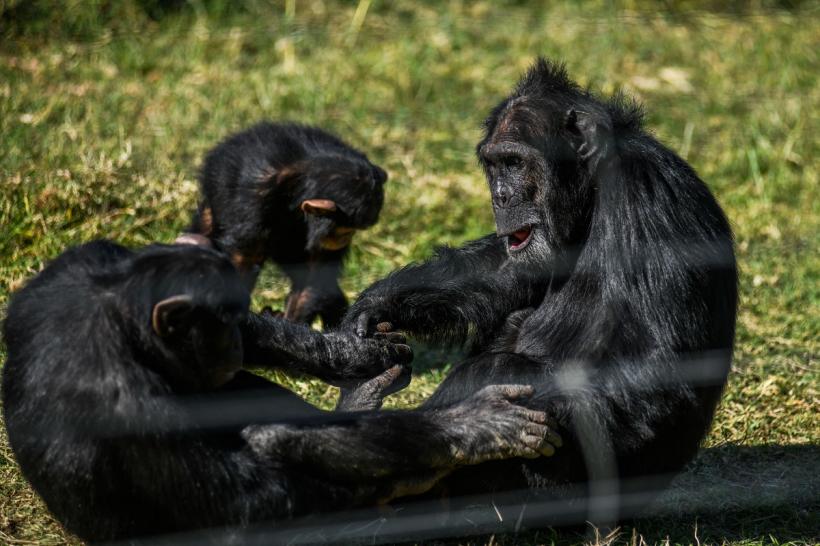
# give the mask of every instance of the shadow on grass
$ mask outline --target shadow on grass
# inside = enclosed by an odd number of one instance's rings
[[[740,540],[817,543],[820,533],[820,446],[810,444],[745,446],[729,445],[703,449],[685,473],[676,478],[671,487],[654,502],[650,510],[654,515],[630,521],[625,528],[626,533],[632,528],[645,537],[660,540],[668,537],[674,543],[717,542]]]
[[[600,544],[717,544],[731,542],[758,544],[818,544],[820,536],[820,446],[810,444],[749,446],[727,445],[703,449],[694,462],[639,516],[624,520],[615,532],[597,531],[584,521],[584,514],[575,514],[575,524],[561,529],[549,528],[524,532],[475,536],[467,540],[463,538],[422,542],[426,544],[522,545],[549,544],[564,545],[585,543]],[[538,527],[538,521],[527,521],[530,530]]]

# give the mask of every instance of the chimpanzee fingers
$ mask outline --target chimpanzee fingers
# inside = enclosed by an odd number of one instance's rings
[[[536,456],[539,455],[550,456],[554,454],[557,447],[548,441],[550,431],[546,426],[535,424],[529,424],[524,429],[522,433],[523,437],[523,441],[525,445],[536,452]]]
[[[550,430],[544,425],[532,422],[525,425],[522,429],[523,434],[525,435],[537,437],[542,440],[544,440]]]
[[[409,345],[402,343],[392,343],[382,338],[375,339],[371,338],[364,342],[369,345],[369,357],[370,366],[376,367],[380,366],[384,369],[397,365],[406,365],[413,361],[413,353],[412,349]]]
[[[535,446],[536,446],[537,442],[533,441],[529,441],[525,439],[523,442],[523,447],[513,456],[517,457],[529,459],[533,459],[537,458],[541,455]]]
[[[387,333],[392,332],[393,328],[393,324],[391,322],[383,321],[384,322],[379,322],[376,326],[376,331],[380,333]]]
[[[386,332],[384,333],[378,332],[372,335],[373,339],[381,340],[389,342],[395,344],[407,344],[406,336],[398,332]]]
[[[548,422],[548,418],[545,412],[525,408],[516,406],[515,414],[534,423],[545,426],[550,426],[546,423]]]
[[[370,316],[366,313],[361,313],[358,317],[356,321],[356,326],[355,330],[357,335],[361,338],[367,337],[369,333],[370,321]]]
[[[537,449],[540,455],[548,457],[554,455],[557,449],[551,444],[542,440],[538,448]]]
[[[524,427],[524,434],[529,437],[537,439],[538,444],[535,448],[543,455],[550,456],[554,454],[557,449],[563,446],[563,442],[560,436],[547,426],[535,423],[530,423]]]
[[[411,346],[404,344],[391,344],[389,347],[391,351],[391,360],[399,364],[409,364],[413,359],[413,352]]]
[[[563,441],[560,435],[555,430],[554,420],[547,416],[545,412],[527,409],[522,408],[519,412],[527,418],[531,423],[536,424],[539,428],[539,430],[543,430],[545,441],[557,448],[563,446]]]
[[[546,438],[546,441],[557,448],[563,447],[563,441],[560,435],[550,428]]]
[[[542,441],[541,439],[535,436],[526,435],[522,441],[526,449],[521,453],[521,457],[532,459],[537,458],[543,455],[549,455],[543,452]]]

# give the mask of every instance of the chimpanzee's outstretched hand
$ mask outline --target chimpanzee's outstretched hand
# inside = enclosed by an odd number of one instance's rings
[[[369,338],[360,338],[354,332],[340,331],[325,333],[316,331],[305,325],[293,323],[274,313],[264,312],[260,314],[250,313],[241,326],[245,365],[278,368],[292,372],[312,375],[334,386],[350,388],[358,386],[365,381],[376,377],[394,366],[410,364],[414,355],[401,334],[392,332],[381,333]]]
[[[330,383],[338,386],[351,388],[359,386],[363,380],[368,380],[381,375],[384,371],[397,365],[407,365],[412,361],[413,353],[404,336],[396,332],[378,333],[369,338],[361,338],[350,332],[333,332],[325,335],[328,346],[328,360],[337,378]]]

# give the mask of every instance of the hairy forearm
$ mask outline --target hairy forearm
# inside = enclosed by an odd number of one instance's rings
[[[370,377],[375,373],[363,366],[360,368],[355,365],[365,356],[356,352],[356,347],[340,338],[318,332],[305,325],[297,324],[281,318],[251,314],[242,326],[244,360],[247,365],[283,369],[292,373],[309,375],[336,384],[359,376]],[[376,365],[376,370],[382,369]]]
[[[279,317],[250,314],[242,326],[245,364],[284,369],[290,372],[311,375],[337,386],[349,386],[377,376],[393,366],[408,364],[412,359],[412,350],[400,340],[361,339],[348,332],[319,333],[304,325],[295,324]]]
[[[260,366],[305,368],[315,367],[317,362],[327,362],[329,358],[327,343],[322,334],[314,331],[308,326],[293,323],[278,317],[270,317],[254,314],[250,314],[242,326],[243,347],[247,363]]]
[[[421,264],[408,266],[379,281],[366,290],[348,312],[344,324],[349,328],[360,328],[363,316],[376,322],[388,321],[396,328],[430,340],[460,343],[467,341],[485,341],[484,337],[496,330],[507,314],[519,308],[528,306],[543,296],[543,288],[521,268],[507,267],[506,251],[492,235],[457,249],[442,249],[430,260]]]
[[[354,415],[334,414],[325,422],[303,425],[269,425],[249,427],[242,433],[251,449],[266,458],[311,469],[320,474],[341,481],[366,481],[451,466],[450,453],[451,439],[447,437],[446,428],[435,422],[435,411],[420,412],[383,412],[368,414],[358,413]]]

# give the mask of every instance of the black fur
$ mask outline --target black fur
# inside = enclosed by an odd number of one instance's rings
[[[492,111],[477,151],[490,183],[498,232],[458,249],[445,248],[425,264],[407,266],[367,289],[349,311],[344,324],[363,335],[377,322],[388,321],[396,328],[434,340],[471,343],[472,356],[452,371],[424,407],[445,407],[489,383],[520,382],[536,384],[537,395],[530,404],[557,419],[565,444],[554,457],[525,462],[503,461],[457,472],[445,481],[451,494],[521,489],[553,498],[566,494],[574,483],[596,495],[596,485],[620,478],[621,494],[655,488],[690,461],[707,431],[730,367],[736,315],[737,279],[730,227],[718,204],[691,167],[642,128],[640,107],[621,96],[601,100],[570,81],[563,67],[540,59],[521,80],[514,92]],[[617,508],[587,517],[618,518]]]
[[[351,355],[356,347],[385,345],[339,334],[325,345],[301,331],[292,355],[275,348],[279,337],[302,327],[274,317],[246,316],[249,296],[232,264],[219,252],[194,246],[155,246],[134,252],[105,240],[67,250],[11,299],[3,330],[8,353],[2,376],[3,410],[10,444],[24,474],[62,525],[86,540],[122,539],[217,526],[238,526],[366,504],[424,490],[455,467],[508,456],[533,456],[547,448],[546,415],[511,403],[532,393],[527,387],[492,387],[453,408],[398,412],[332,414],[318,410],[280,386],[238,369],[243,360],[242,340],[251,355],[274,366],[295,359],[306,372],[350,368],[336,351]],[[344,409],[368,409],[400,371],[394,367],[343,402]],[[365,361],[374,354],[366,348],[355,360]]]
[[[287,318],[299,322],[310,322],[319,315],[326,326],[337,325],[347,307],[347,302],[338,285],[338,278],[353,230],[365,229],[376,223],[383,203],[383,185],[387,178],[385,171],[370,162],[366,156],[332,135],[318,128],[294,124],[264,122],[227,138],[207,154],[200,173],[201,201],[190,231],[209,237],[217,247],[229,253],[251,281],[264,261],[270,259],[282,268],[293,284],[284,310]],[[303,212],[301,205],[307,200],[329,200],[335,204],[335,210]]]

